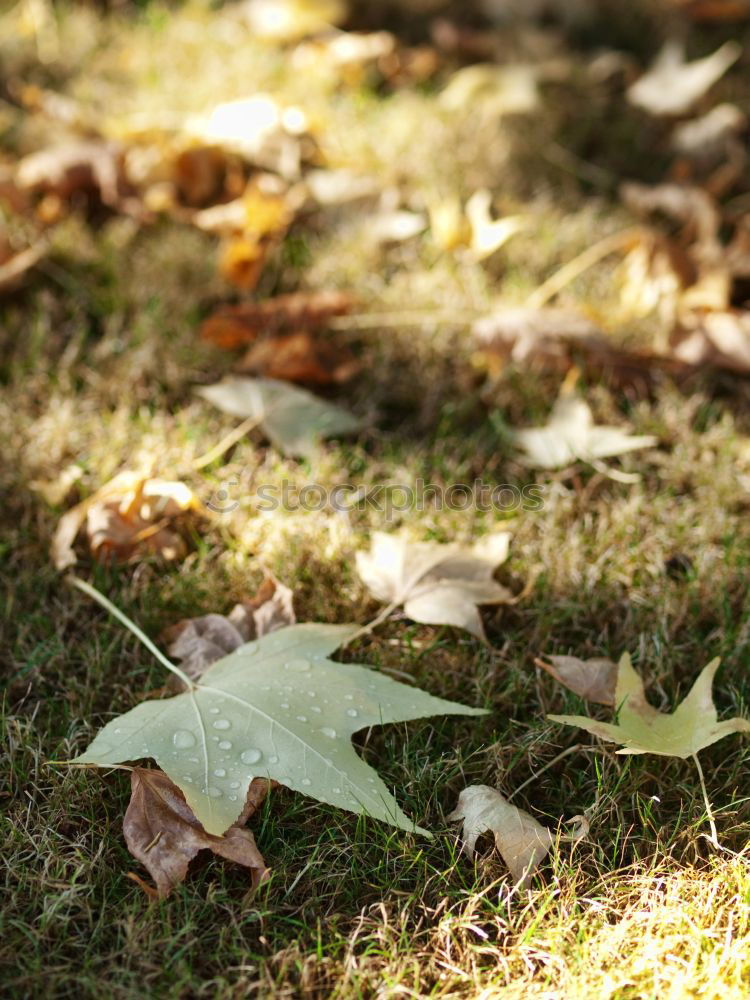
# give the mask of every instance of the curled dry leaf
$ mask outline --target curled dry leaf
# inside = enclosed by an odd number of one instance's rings
[[[254,598],[244,600],[237,604],[227,616],[213,613],[179,622],[165,631],[164,640],[169,643],[168,653],[179,661],[183,672],[193,680],[199,678],[212,663],[235,650],[245,643],[296,622],[293,606],[293,591],[269,575],[264,581]],[[178,678],[173,677],[175,690],[183,690],[184,686]]]
[[[350,311],[355,301],[351,293],[335,291],[301,292],[284,295],[261,301],[221,307],[203,321],[200,328],[201,337],[222,348],[230,349],[253,343],[260,334],[273,335],[322,328],[332,317],[343,315]]]
[[[197,389],[199,394],[224,412],[243,418],[255,418],[273,444],[285,453],[297,456],[311,456],[323,438],[352,433],[360,428],[361,422],[352,415],[302,389],[274,379],[229,376],[219,383]]]
[[[269,876],[266,864],[256,845],[253,834],[243,826],[260,806],[272,783],[264,779],[255,779],[248,788],[244,809],[234,824],[221,837],[207,833],[188,805],[181,790],[160,770],[134,767],[131,774],[131,798],[123,820],[123,830],[127,846],[132,856],[144,865],[156,884],[156,896],[163,899],[186,878],[189,863],[201,850],[208,849],[215,854],[249,869],[252,886],[256,887]],[[140,883],[150,896],[149,887]]]
[[[543,669],[562,685],[586,700],[612,706],[615,702],[615,690],[617,675],[617,665],[608,658],[596,657],[585,660],[569,655],[552,655],[548,654],[545,659],[539,658],[535,660],[536,665]]]
[[[508,363],[537,367],[541,370],[565,373],[575,366],[602,381],[640,393],[649,390],[656,379],[663,374],[679,379],[693,371],[690,366],[675,359],[659,355],[652,351],[638,351],[618,347],[611,343],[595,324],[580,314],[565,309],[516,306],[498,309],[474,323],[473,331],[480,347],[479,358],[493,377],[499,375]],[[650,312],[653,307],[652,301],[646,311]],[[643,285],[639,282],[639,296]]]
[[[724,74],[739,57],[742,51],[741,45],[733,41],[727,42],[709,56],[687,63],[683,45],[676,41],[670,41],[664,47],[651,68],[627,90],[629,102],[657,116],[674,116],[686,114]]]
[[[635,436],[615,426],[595,425],[590,408],[586,401],[563,389],[552,410],[548,423],[543,426],[514,432],[514,441],[524,454],[522,460],[535,467],[543,469],[561,468],[577,460],[591,463],[601,459],[617,456],[637,449],[654,446],[658,440],[655,436],[647,435]]]
[[[484,711],[445,701],[365,667],[331,661],[329,655],[361,630],[355,625],[307,624],[290,625],[245,645],[211,665],[190,690],[167,699],[145,701],[106,725],[76,762],[106,767],[151,756],[178,786],[206,832],[219,836],[237,821],[246,792],[253,778],[266,778],[327,803],[355,813],[364,813],[409,831],[416,830],[380,777],[355,751],[350,737],[364,728],[440,714],[483,715]]]
[[[471,549],[428,542],[410,542],[406,538],[376,531],[372,537],[370,552],[357,552],[356,564],[359,575],[374,597],[395,607],[403,605],[405,614],[417,622],[439,625],[453,625],[467,630],[482,640],[486,639],[478,606],[512,602],[514,598],[510,591],[496,582],[493,575],[498,565],[506,560],[511,536],[509,532],[502,532],[484,538]]]
[[[603,723],[584,716],[548,715],[550,720],[571,726],[580,727],[593,735],[623,745],[618,754],[638,754],[649,753],[686,759],[730,734],[750,732],[750,722],[739,717],[719,722],[712,695],[713,680],[720,663],[717,657],[704,668],[688,694],[672,714],[660,713],[647,702],[642,679],[632,667],[629,653],[624,653],[619,662],[614,703],[617,707],[617,723]]]
[[[210,513],[184,483],[151,478],[139,473],[125,471],[63,515],[56,530],[52,544],[52,558],[57,569],[64,569],[76,563],[73,546],[80,531],[84,528],[92,555],[99,561],[121,561],[144,555],[155,555],[170,561],[181,557],[187,548],[179,529],[180,523],[192,514],[207,518]]]
[[[453,821],[463,821],[463,850],[469,857],[473,857],[477,840],[484,832],[493,832],[496,847],[509,869],[514,883],[524,885],[546,856],[555,839],[553,833],[534,819],[530,814],[512,805],[494,788],[484,785],[473,785],[461,791],[456,808],[447,818]]]

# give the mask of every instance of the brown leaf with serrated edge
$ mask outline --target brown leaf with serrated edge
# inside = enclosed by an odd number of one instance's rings
[[[252,345],[237,367],[240,372],[294,382],[310,383],[320,385],[340,384],[352,378],[360,369],[360,365],[348,348],[315,337],[307,330],[275,337],[266,337]]]
[[[191,619],[184,619],[164,631],[163,638],[168,644],[169,655],[179,660],[181,668],[191,679],[198,679],[212,663],[233,651],[244,643],[296,622],[292,590],[269,575],[263,582],[256,595],[235,605],[228,616],[213,613]],[[176,676],[167,683],[169,688],[182,690],[183,685]]]
[[[243,828],[250,816],[257,811],[272,783],[265,779],[254,779],[249,787],[245,807],[236,823],[221,837],[207,834],[187,804],[181,790],[160,770],[135,767],[131,774],[131,798],[122,824],[128,851],[144,865],[155,882],[159,898],[164,898],[185,879],[190,861],[203,849],[210,849],[214,854],[249,868],[252,886],[256,887],[268,877],[268,870],[251,832]]]
[[[234,306],[222,306],[200,324],[200,337],[224,349],[231,349],[253,343],[260,334],[280,334],[323,327],[331,317],[347,314],[355,303],[351,293],[336,291],[300,292],[277,296],[260,302],[249,302]]]
[[[57,569],[64,569],[76,563],[73,546],[80,531],[85,530],[92,555],[100,562],[126,560],[135,556],[151,554],[170,561],[181,557],[185,551],[185,542],[178,528],[179,522],[191,514],[207,517],[209,513],[191,490],[183,483],[151,478],[139,473],[124,470],[93,494],[70,510],[60,519],[52,543],[52,558]]]
[[[559,683],[584,699],[607,705],[613,705],[617,678],[617,665],[609,658],[597,657],[585,660],[569,655],[548,655],[546,659],[536,658],[535,664],[546,671]]]

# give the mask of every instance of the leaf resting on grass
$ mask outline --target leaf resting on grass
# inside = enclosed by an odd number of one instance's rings
[[[542,668],[561,684],[574,693],[587,700],[613,706],[615,702],[615,691],[617,676],[617,666],[611,659],[598,657],[584,660],[568,655],[547,655],[546,660],[538,657],[535,661],[536,665]]]
[[[273,444],[283,452],[295,456],[309,456],[313,454],[320,439],[355,432],[360,428],[361,422],[351,414],[319,398],[305,390],[274,379],[230,376],[218,383],[197,389],[199,394],[225,413],[244,418],[255,418]]]
[[[750,721],[739,717],[719,722],[712,696],[712,682],[721,661],[717,657],[704,668],[686,697],[672,714],[660,713],[647,702],[642,679],[632,667],[629,653],[624,653],[619,662],[615,698],[615,703],[619,708],[617,724],[599,722],[584,716],[548,715],[549,720],[572,726],[578,726],[605,740],[622,744],[619,754],[637,754],[650,753],[687,759],[729,734],[750,732]]]
[[[209,665],[249,641],[296,622],[291,589],[269,576],[264,581],[254,598],[246,599],[235,605],[228,616],[214,613],[180,621],[166,630],[162,638],[169,643],[168,654],[180,661],[181,668],[193,681],[201,676]],[[183,683],[176,677],[171,677],[177,686],[174,690],[183,690]]]
[[[363,728],[439,714],[482,715],[484,711],[437,698],[359,665],[336,663],[326,658],[359,630],[358,626],[311,624],[292,625],[247,644],[210,666],[191,690],[168,699],[147,701],[107,724],[76,762],[103,766],[152,757],[183,792],[187,802],[208,834],[220,835],[237,821],[251,780],[265,777],[322,801],[356,813],[365,813],[406,830],[420,830],[407,818],[377,773],[356,754],[350,737]]]
[[[129,852],[146,867],[156,884],[158,898],[164,898],[185,879],[190,862],[200,850],[209,849],[214,853],[249,869],[253,888],[267,877],[266,864],[257,847],[252,833],[242,827],[258,808],[267,794],[269,783],[259,779],[252,782],[248,790],[244,809],[234,825],[221,837],[206,833],[188,805],[180,789],[161,770],[136,768],[131,773],[131,798],[123,820],[123,831]]]
[[[647,435],[635,436],[615,426],[595,425],[591,410],[586,401],[563,390],[554,405],[548,423],[544,426],[516,431],[514,435],[515,442],[524,453],[523,460],[536,468],[549,469],[561,468],[575,461],[595,462],[600,459],[617,456],[638,449],[653,446],[658,440],[655,436]]]
[[[512,805],[494,788],[484,785],[473,785],[461,791],[456,809],[448,816],[448,820],[463,820],[463,850],[470,858],[474,856],[475,846],[479,836],[488,831],[494,834],[496,846],[511,873],[514,883],[525,883],[547,854],[554,840],[552,832],[538,822],[526,812]]]
[[[483,640],[485,636],[478,605],[505,603],[514,599],[510,591],[493,580],[495,568],[506,559],[511,535],[505,531],[485,538],[471,549],[428,542],[411,542],[402,537],[376,531],[372,537],[371,551],[356,553],[357,571],[373,596],[394,606],[403,605],[406,615],[416,621],[427,624],[452,625],[465,629]]]

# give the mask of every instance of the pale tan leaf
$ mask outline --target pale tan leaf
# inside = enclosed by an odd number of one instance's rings
[[[653,446],[659,440],[654,436],[648,435],[636,436],[615,426],[595,425],[590,408],[584,400],[564,390],[553,407],[548,423],[544,426],[517,431],[513,435],[517,445],[523,452],[522,461],[541,469],[561,468],[577,460],[591,463],[600,459],[617,456],[634,450]]]
[[[629,102],[658,116],[684,115],[718,81],[741,54],[742,47],[735,41],[727,42],[709,56],[690,62],[685,61],[684,49],[680,42],[670,41],[664,47],[651,68],[627,90]]]
[[[720,311],[699,311],[683,315],[679,324],[670,336],[670,347],[675,357],[694,366],[711,365],[744,374],[750,373],[750,310],[724,310]]]
[[[532,65],[516,64],[503,66],[479,64],[460,69],[454,73],[439,98],[440,105],[451,112],[472,112],[478,109],[490,115],[500,116],[510,114],[530,113],[537,110],[540,105],[538,86],[538,69]]]
[[[344,19],[347,12],[347,6],[344,0],[244,0],[241,9],[241,15],[255,36],[279,43],[292,42],[329,29]]]
[[[496,567],[507,558],[510,536],[508,532],[497,533],[480,542],[472,549],[426,542],[410,542],[404,537],[375,531],[372,537],[370,552],[358,552],[356,556],[357,569],[361,579],[376,598],[394,605],[403,605],[405,613],[416,621],[428,624],[449,624],[466,629],[481,639],[485,638],[477,605],[506,603],[513,600],[512,594],[493,579]]]
[[[463,820],[463,849],[469,857],[473,857],[477,840],[484,832],[493,832],[498,851],[509,869],[515,884],[525,884],[547,854],[554,841],[553,833],[526,812],[512,805],[494,788],[484,785],[474,785],[466,788],[460,793],[456,809],[448,816],[449,820]]]
[[[465,211],[471,234],[470,249],[475,259],[483,260],[492,255],[514,236],[528,226],[528,218],[518,215],[495,219],[491,215],[492,196],[488,190],[482,189],[475,192],[468,200]]]

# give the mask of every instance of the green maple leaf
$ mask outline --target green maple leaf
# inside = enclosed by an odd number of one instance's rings
[[[302,388],[276,379],[226,376],[222,382],[196,389],[201,396],[226,413],[243,418],[255,418],[272,443],[283,452],[295,456],[311,457],[321,439],[353,433],[361,428],[361,421],[346,411]]]
[[[381,819],[405,830],[427,833],[411,823],[376,772],[356,754],[350,736],[363,728],[439,714],[482,715],[484,711],[440,699],[360,665],[333,662],[327,657],[360,629],[355,625],[298,624],[284,628],[244,645],[212,665],[195,684],[182,675],[190,690],[168,699],[146,701],[107,724],[74,763],[105,766],[151,757],[183,792],[187,802],[208,833],[221,835],[235,822],[244,805],[247,790],[253,778],[269,778],[326,803]],[[82,588],[101,601],[101,596],[86,584]],[[107,602],[121,620],[128,621]]]
[[[567,725],[580,727],[605,740],[622,744],[619,754],[639,754],[648,753],[685,759],[694,756],[702,749],[733,733],[750,732],[750,721],[739,717],[719,722],[712,696],[713,679],[720,663],[717,657],[704,668],[686,697],[672,714],[666,714],[658,711],[647,702],[642,679],[632,667],[629,654],[625,652],[619,661],[615,699],[615,705],[619,707],[617,724],[602,723],[585,716],[567,716],[549,715],[548,719]]]

